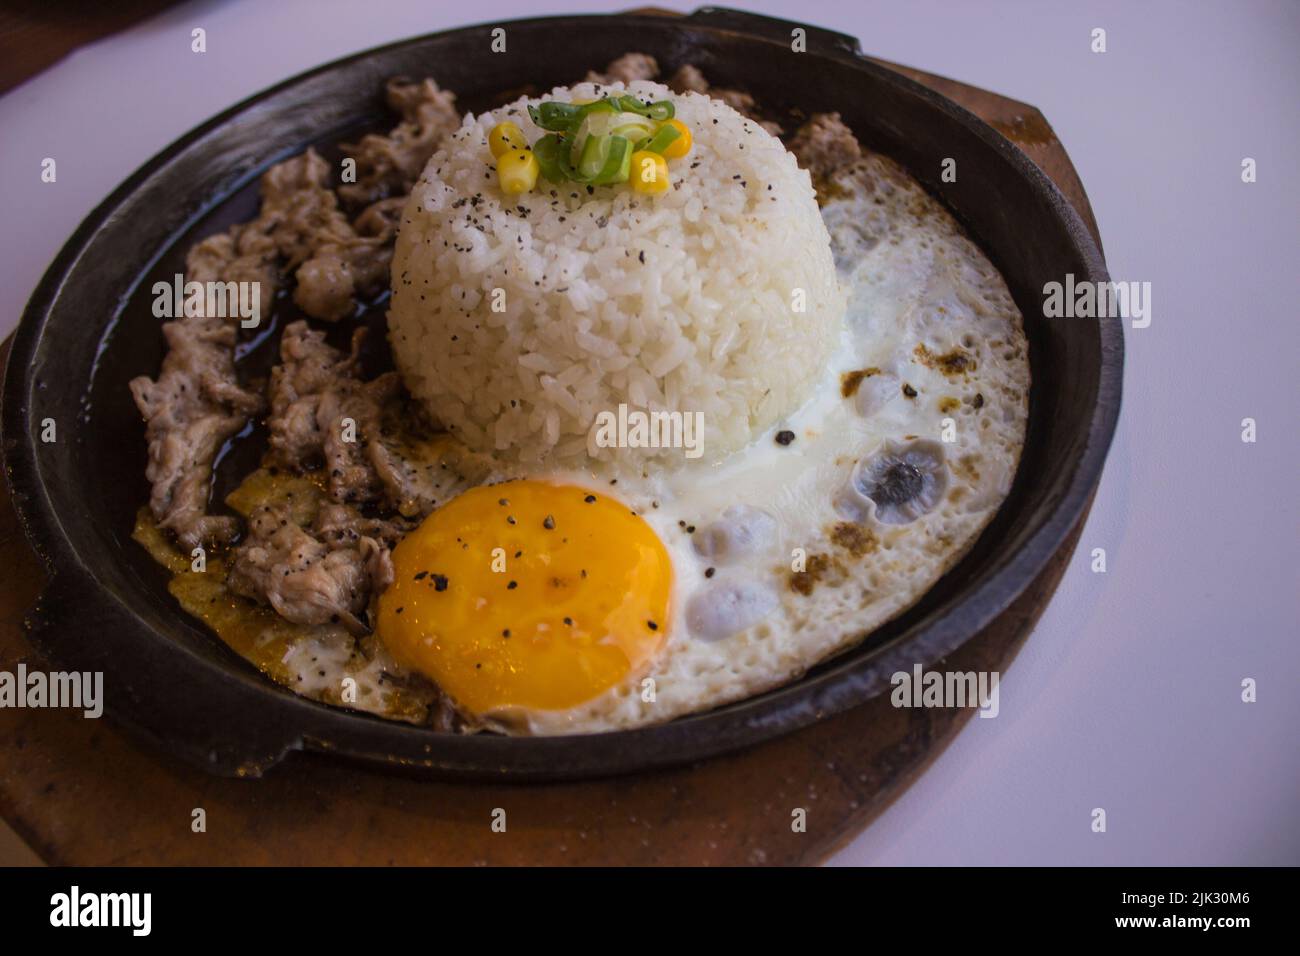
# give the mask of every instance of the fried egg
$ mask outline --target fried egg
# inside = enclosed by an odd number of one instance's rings
[[[393,553],[396,581],[380,600],[378,631],[396,660],[434,680],[480,725],[522,735],[598,732],[654,723],[739,700],[795,679],[812,666],[851,647],[914,603],[969,549],[1009,491],[1024,440],[1030,374],[1021,317],[999,273],[938,202],[890,160],[870,153],[840,181],[822,211],[849,306],[840,339],[813,394],[799,409],[738,452],[700,467],[656,468],[631,448],[586,470],[502,471],[503,483],[474,488],[433,513]]]
[[[379,629],[396,660],[430,677],[473,717],[511,725],[533,712],[560,711],[589,701],[643,671],[661,649],[667,635],[674,566],[660,537],[621,502],[583,487],[522,479],[469,490],[433,513],[393,551],[395,581],[379,599]]]

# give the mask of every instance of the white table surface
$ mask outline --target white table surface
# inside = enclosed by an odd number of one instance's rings
[[[971,3],[786,0],[742,6],[859,36],[865,51],[1031,102],[1043,111],[1070,153],[1093,202],[1113,277],[1153,283],[1151,327],[1128,332],[1124,411],[1096,503],[1060,590],[1002,683],[999,717],[973,720],[919,782],[834,860],[846,864],[1300,864],[1300,604],[1297,600],[1297,449],[1300,209],[1297,187],[1300,4],[1292,2]],[[540,13],[614,11],[636,3],[461,2],[191,2],[76,53],[0,99],[0,194],[5,254],[0,263],[0,337],[9,333],[44,269],[82,218],[134,169],[185,131],[244,97],[304,69],[377,44],[446,28]],[[1092,574],[1087,554],[1098,546],[1108,551],[1108,574]],[[1244,417],[1258,420],[1258,442],[1245,445],[1238,434]],[[40,183],[40,161],[58,159],[58,183]],[[1239,685],[1248,676],[1258,681],[1258,702],[1242,703]],[[1240,182],[1242,157],[1257,159],[1258,183]],[[190,53],[192,28],[207,30],[208,53]],[[1092,28],[1107,30],[1108,53],[1089,51]],[[1091,810],[1106,808],[1107,833],[1091,832]]]

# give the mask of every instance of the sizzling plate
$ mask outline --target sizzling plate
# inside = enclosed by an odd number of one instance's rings
[[[790,68],[790,23],[708,8],[681,20],[642,16],[568,17],[506,23],[509,56],[490,53],[491,24],[409,40],[327,65],[249,99],[189,134],[144,166],[87,218],[52,265],[29,303],[10,355],[3,410],[6,467],[26,533],[53,576],[32,619],[32,641],[62,668],[104,671],[108,712],[187,761],[227,774],[258,774],[292,749],[309,748],[445,776],[546,779],[629,771],[706,757],[798,728],[881,693],[893,671],[940,659],[988,624],[1034,578],[1082,513],[1100,474],[1119,408],[1122,338],[1118,320],[1049,322],[1041,317],[1041,286],[1068,273],[1097,282],[1108,279],[1099,253],[1069,203],[1027,158],[974,116],[920,85],[860,58],[855,40],[811,28],[799,70]],[[432,75],[470,108],[485,105],[502,89],[563,84],[633,48],[654,54],[666,72],[691,61],[716,82],[748,89],[772,112],[838,110],[866,144],[899,160],[952,209],[999,266],[1026,318],[1033,382],[1026,448],[1012,493],[970,554],[908,613],[878,631],[864,644],[775,692],[658,727],[569,738],[455,737],[315,704],[272,684],[177,608],[165,589],[165,576],[129,538],[135,509],[146,499],[144,431],[124,383],[137,374],[156,374],[163,353],[157,322],[148,308],[152,281],[175,274],[192,240],[254,213],[256,176],[268,165],[314,143],[331,144],[364,128],[391,124],[382,103],[383,82],[393,75]],[[960,183],[938,183],[939,160],[959,157]],[[40,443],[41,421],[58,422],[60,441]]]

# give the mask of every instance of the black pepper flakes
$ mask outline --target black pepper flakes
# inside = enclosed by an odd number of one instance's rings
[[[780,430],[775,436],[776,443],[783,446],[788,446],[795,440],[796,436],[794,432],[790,430]]]

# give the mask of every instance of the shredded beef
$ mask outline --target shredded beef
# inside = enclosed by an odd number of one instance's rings
[[[604,72],[589,71],[584,81],[605,84],[616,82],[628,83],[638,80],[653,80],[659,75],[659,68],[655,59],[646,53],[630,52],[610,62]]]
[[[842,121],[839,113],[814,114],[797,132],[789,144],[790,150],[795,154],[800,166],[808,170],[815,181],[833,179],[839,174],[860,160],[862,156],[861,147],[853,133]]]
[[[460,127],[461,117],[455,106],[455,94],[439,88],[433,80],[426,79],[418,83],[400,79],[388,81],[386,92],[388,105],[402,116],[401,122],[386,135],[368,134],[355,144],[343,144],[343,148],[357,164],[357,181],[340,186],[339,194],[355,207],[374,203],[380,200],[409,193],[428,160],[445,137]]]
[[[701,71],[693,65],[687,64],[679,68],[666,84],[675,92],[680,93],[691,92],[708,95],[725,103],[746,117],[752,119],[773,135],[779,136],[783,133],[781,127],[776,123],[763,119],[758,110],[754,98],[749,94],[737,90],[712,87]]]
[[[354,334],[351,352],[345,355],[325,342],[324,332],[310,329],[305,322],[296,322],[285,328],[280,347],[282,363],[271,371],[271,409],[267,424],[270,432],[268,462],[299,471],[322,458],[328,475],[331,498],[340,503],[363,504],[379,499],[384,489],[366,454],[367,444],[379,437],[383,407],[401,394],[399,374],[390,371],[367,383],[359,379],[359,351],[364,329]]]
[[[270,302],[279,284],[280,265],[297,280],[293,301],[312,317],[333,322],[353,314],[358,297],[378,292],[386,284],[401,199],[380,200],[362,211],[354,226],[342,210],[330,185],[331,167],[311,148],[306,153],[270,167],[261,179],[262,202],[258,217],[197,243],[187,258],[187,270],[190,280],[260,281],[262,302]]]
[[[368,461],[383,489],[384,505],[406,519],[420,520],[441,503],[449,500],[461,492],[486,481],[493,470],[491,459],[472,452],[455,442],[417,444],[381,434],[379,438],[368,443],[366,450]]]
[[[169,348],[157,381],[144,376],[131,380],[130,390],[145,421],[149,455],[146,476],[152,484],[150,509],[159,527],[173,532],[186,551],[203,544],[223,544],[232,539],[239,528],[233,517],[207,515],[213,463],[224,442],[240,430],[263,405],[261,397],[238,385],[233,360],[236,327],[224,318],[186,317],[162,326]]]
[[[354,634],[366,634],[370,628],[360,619],[372,599],[393,581],[393,569],[388,548],[378,539],[359,532],[367,523],[353,511],[342,506],[322,507],[311,530],[297,525],[287,505],[265,505],[250,516],[248,536],[235,550],[227,582],[232,591],[270,605],[280,616],[293,623],[314,625],[340,621]]]
[[[698,68],[690,64],[686,64],[679,68],[669,80],[667,85],[676,93],[693,92],[703,94],[709,94],[710,85]]]

